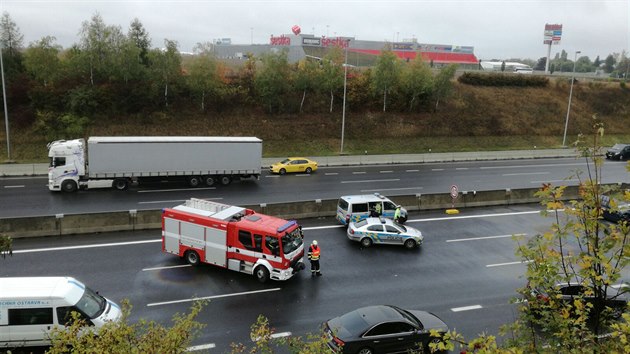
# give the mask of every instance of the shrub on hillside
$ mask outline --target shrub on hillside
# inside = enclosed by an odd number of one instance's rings
[[[458,82],[465,84],[476,86],[505,86],[528,87],[546,87],[550,81],[546,77],[536,76],[534,75],[493,73],[489,74],[485,73],[467,72],[458,78]]]

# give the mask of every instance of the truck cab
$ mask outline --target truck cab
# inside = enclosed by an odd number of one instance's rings
[[[51,191],[60,191],[71,192],[76,191],[79,187],[79,181],[81,177],[85,175],[85,143],[84,139],[78,139],[74,140],[59,140],[48,144],[49,169],[48,172],[48,186]]]

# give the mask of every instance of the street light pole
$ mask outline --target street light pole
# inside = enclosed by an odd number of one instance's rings
[[[344,140],[345,120],[346,103],[347,81],[347,69],[348,49],[350,41],[348,39],[346,42],[344,68],[344,81],[343,100],[342,117],[342,121],[341,140],[340,155],[343,155]]]
[[[4,72],[3,63],[3,59],[2,55],[3,47],[4,46],[0,45],[0,67],[2,83],[3,99],[4,106],[5,124],[6,130],[7,152],[7,157],[8,161],[11,161],[11,154],[10,145],[9,130],[8,113],[6,95],[6,89]]]
[[[562,146],[565,147],[568,124],[569,117],[571,105],[573,87],[574,83],[575,76],[575,72],[577,57],[577,55],[581,53],[581,51],[576,51],[575,53],[573,70],[571,83],[569,99],[568,104],[567,113],[565,122],[565,126],[563,138]]]

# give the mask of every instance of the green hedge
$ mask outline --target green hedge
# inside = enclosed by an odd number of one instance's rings
[[[534,75],[521,74],[489,73],[482,73],[466,72],[458,78],[459,83],[477,86],[506,86],[529,87],[546,87],[549,82],[548,78]]]

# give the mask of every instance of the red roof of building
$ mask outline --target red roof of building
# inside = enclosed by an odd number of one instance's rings
[[[456,53],[434,52],[420,52],[424,61],[432,61],[435,63],[443,63],[448,64],[452,63],[461,64],[478,64],[479,62],[474,54],[466,53]],[[413,51],[393,51],[399,58],[412,60],[416,58],[417,52]],[[355,49],[350,48],[348,51],[374,55],[378,55],[382,52],[379,50]]]

